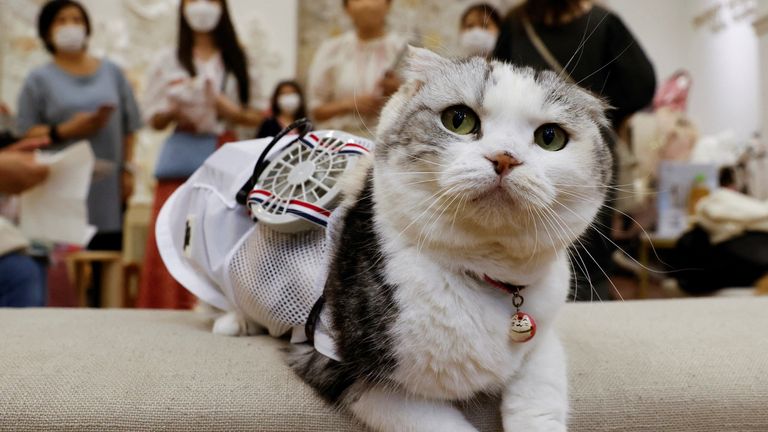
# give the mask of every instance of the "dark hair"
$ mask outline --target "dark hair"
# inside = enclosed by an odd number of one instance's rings
[[[721,187],[725,187],[734,186],[736,183],[736,172],[734,168],[729,166],[725,166],[720,169],[719,174],[719,182],[718,182]]]
[[[250,94],[250,85],[245,54],[238,40],[227,6],[226,0],[218,0],[222,8],[222,14],[216,28],[212,31],[214,42],[219,50],[226,70],[234,74],[238,84],[238,94],[241,105],[245,105],[249,102]],[[179,11],[179,31],[177,57],[180,63],[191,76],[196,76],[196,71],[193,59],[194,32],[186,20],[183,12],[184,2],[181,0]]]
[[[576,13],[581,11],[581,6],[582,0],[526,0],[526,2],[510,11],[509,16],[519,16],[524,12],[532,23],[552,23],[556,24],[566,15],[570,13]]]
[[[485,17],[490,18],[496,25],[500,30],[502,22],[501,16],[497,9],[491,5],[487,3],[480,3],[471,6],[466,9],[463,13],[460,20],[460,26],[464,27],[463,26],[464,22],[472,13],[477,12],[481,13]]]
[[[298,119],[306,117],[306,112],[303,92],[299,83],[293,80],[285,80],[278,83],[275,88],[271,100],[271,107],[272,115],[276,117],[279,115],[280,111],[277,101],[280,90],[284,87],[289,86],[294,88],[299,96],[301,101],[299,108],[295,114],[295,118]]]
[[[83,16],[86,30],[86,35],[90,37],[91,31],[91,26],[89,16],[83,5],[76,1],[72,0],[51,0],[43,6],[38,16],[38,35],[42,41],[47,51],[53,55],[55,52],[55,47],[50,39],[50,30],[59,12],[66,7],[73,6],[80,10]]]

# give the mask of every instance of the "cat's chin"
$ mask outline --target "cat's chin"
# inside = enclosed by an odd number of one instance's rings
[[[473,204],[477,206],[488,207],[499,209],[506,209],[518,207],[521,205],[520,199],[516,197],[507,189],[503,186],[497,185],[486,189],[482,190],[470,195],[469,203]]]

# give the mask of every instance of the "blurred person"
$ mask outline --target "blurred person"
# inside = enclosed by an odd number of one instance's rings
[[[306,117],[306,112],[303,94],[300,85],[295,81],[283,81],[277,84],[270,101],[271,112],[271,116],[263,122],[257,134],[256,138],[272,137],[276,136],[280,131],[298,119]]]
[[[615,130],[631,115],[649,105],[654,95],[656,83],[653,66],[639,43],[617,15],[589,0],[529,0],[512,10],[504,21],[493,56],[500,60],[537,69],[556,69],[553,65],[543,57],[535,45],[540,41],[564,71],[563,76],[606,98],[614,109],[609,112]]]
[[[386,20],[393,0],[342,0],[344,10],[351,19],[354,29],[322,43],[315,55],[309,71],[309,80],[307,98],[311,116],[319,129],[336,129],[363,136],[371,136],[376,125],[377,116],[387,97],[396,91],[401,82],[395,71],[396,64],[406,48],[406,39],[387,31]]]
[[[467,56],[478,56],[487,57],[492,53],[496,44],[502,23],[500,14],[492,5],[485,3],[480,3],[468,7],[463,13],[460,20],[460,36],[459,41],[462,55]]]
[[[24,251],[29,247],[29,241],[6,219],[0,216],[0,307],[38,307],[46,305],[46,290],[45,267],[40,265]],[[0,149],[0,194],[18,194],[43,182],[48,175],[48,168],[35,161],[34,150],[49,144],[48,138],[31,138]]]
[[[512,10],[505,19],[493,54],[494,58],[521,66],[530,66],[538,70],[549,69],[559,73],[564,79],[577,84],[605,98],[613,108],[608,114],[616,133],[631,115],[649,105],[653,98],[656,84],[653,66],[639,43],[617,15],[589,0],[528,0]],[[591,228],[574,248],[571,254],[574,271],[573,282],[573,295],[576,300],[610,299],[612,290],[608,275],[612,265],[611,256],[615,248],[611,239],[612,211],[606,207],[601,212]],[[606,130],[614,156],[614,166],[618,165],[616,154],[617,134]],[[611,206],[615,193],[615,189],[609,194],[606,202]]]
[[[164,266],[157,248],[154,226],[161,207],[170,196],[203,162],[220,144],[237,139],[236,128],[242,126],[254,128],[260,125],[263,117],[257,107],[259,100],[259,84],[248,72],[247,58],[238,38],[225,0],[183,0],[179,5],[177,46],[161,54],[149,70],[143,104],[145,120],[155,129],[161,130],[173,125],[174,131],[163,144],[156,165],[155,175],[158,180],[154,199],[151,228],[148,238],[137,303],[138,307],[169,308],[191,308],[195,297],[173,279]]]
[[[59,150],[79,140],[88,140],[97,159],[97,165],[104,168],[92,181],[88,198],[88,221],[97,227],[98,231],[88,248],[120,250],[122,241],[122,206],[129,195],[132,184],[129,163],[132,159],[134,134],[141,126],[141,120],[131,87],[120,68],[108,59],[93,57],[88,51],[88,40],[91,34],[91,21],[84,7],[75,0],[53,0],[45,3],[38,16],[38,34],[45,48],[53,56],[52,61],[31,71],[25,81],[18,100],[17,128],[19,133],[31,137],[48,137],[51,141],[50,150]]]

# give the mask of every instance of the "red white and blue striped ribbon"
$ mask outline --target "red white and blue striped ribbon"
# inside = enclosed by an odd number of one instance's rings
[[[357,143],[353,142],[348,142],[340,148],[337,154],[363,155],[369,153],[369,150],[365,147]]]
[[[296,215],[320,226],[327,227],[328,221],[331,215],[331,211],[304,201],[293,199],[289,201],[274,202],[275,196],[271,192],[261,189],[255,189],[249,195],[248,203],[250,208],[253,205],[258,205],[264,207],[271,206],[281,211]]]
[[[317,135],[313,134],[308,134],[304,136],[297,139],[305,145],[310,148],[314,148],[318,145],[319,145],[321,140],[320,139]]]

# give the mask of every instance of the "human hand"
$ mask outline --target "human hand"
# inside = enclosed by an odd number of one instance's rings
[[[5,152],[31,152],[33,151],[49,145],[51,140],[46,136],[36,136],[38,137],[26,138],[21,140],[7,147],[0,151]]]
[[[128,200],[133,194],[135,181],[135,177],[133,173],[128,170],[123,170],[121,178],[122,188],[122,202],[126,204]]]
[[[173,105],[173,106],[167,115],[176,123],[177,128],[183,131],[191,132],[193,133],[197,131],[197,125],[189,117],[178,105]]]
[[[356,96],[353,101],[353,111],[362,115],[369,116],[378,114],[383,105],[385,100],[383,96],[372,94]]]
[[[114,110],[114,107],[106,105],[101,107],[97,110],[92,112],[79,112],[75,114],[68,120],[58,125],[58,132],[61,137],[68,139],[86,137],[94,134],[105,126]]]
[[[397,91],[402,83],[402,81],[399,76],[395,73],[391,71],[387,71],[382,79],[378,82],[377,86],[381,89],[382,95],[386,97],[389,96]]]
[[[48,172],[48,167],[40,164],[36,161],[34,152],[28,151],[13,151],[6,149],[0,153],[0,192],[14,194],[18,194],[39,184],[47,178]]]
[[[239,118],[242,113],[241,107],[237,104],[222,94],[217,94],[214,98],[216,110],[218,115],[231,121],[235,121]]]

